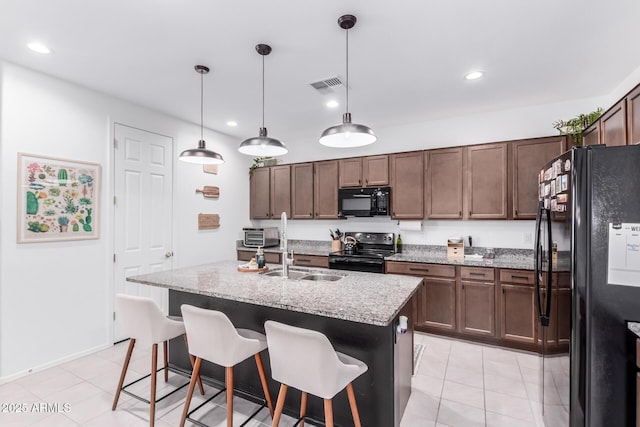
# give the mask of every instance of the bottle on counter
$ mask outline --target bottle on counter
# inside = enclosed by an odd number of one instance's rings
[[[401,236],[399,233],[396,242],[396,253],[402,253],[402,241]]]
[[[265,264],[265,260],[264,253],[262,247],[258,247],[256,254],[256,259],[258,266],[259,269],[264,268]]]

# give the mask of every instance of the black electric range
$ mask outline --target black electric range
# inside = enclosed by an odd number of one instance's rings
[[[340,251],[330,253],[328,259],[330,269],[334,269],[380,273],[384,273],[384,258],[394,254],[394,233],[354,232],[346,232],[344,236],[345,240],[348,236],[354,237],[357,243],[352,249],[345,245],[344,249]]]

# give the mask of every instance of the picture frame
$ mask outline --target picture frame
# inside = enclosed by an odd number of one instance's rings
[[[100,198],[101,164],[23,153],[18,153],[17,206],[17,243],[26,243],[77,240],[98,239],[100,226]]]

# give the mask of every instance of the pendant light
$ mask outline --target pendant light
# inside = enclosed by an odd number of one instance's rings
[[[185,150],[180,154],[179,159],[184,162],[200,164],[220,164],[224,163],[223,157],[219,154],[213,151],[206,149],[206,144],[203,137],[203,75],[209,73],[209,68],[202,65],[195,65],[195,71],[199,73],[201,77],[201,103],[200,107],[201,117],[201,121],[200,125],[201,131],[201,137],[198,143],[198,148]]]
[[[354,15],[343,15],[338,20],[338,25],[345,30],[346,36],[346,111],[343,115],[343,123],[326,129],[322,134],[319,140],[320,144],[330,147],[341,148],[345,148],[358,147],[370,144],[376,141],[376,137],[372,129],[365,125],[352,123],[349,111],[349,77],[348,30],[354,27],[357,20]]]
[[[273,138],[267,136],[267,130],[264,124],[265,89],[264,80],[264,66],[265,56],[270,54],[272,49],[269,45],[263,44],[259,44],[255,46],[256,51],[262,56],[262,126],[259,131],[259,136],[247,139],[242,142],[238,149],[242,153],[248,155],[270,157],[283,155],[289,152],[286,146],[280,140]]]

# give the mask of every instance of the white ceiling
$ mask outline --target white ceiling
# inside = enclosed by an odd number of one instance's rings
[[[266,124],[270,136],[282,139],[294,150],[297,136],[321,131],[340,122],[344,106],[344,90],[334,93],[342,106],[330,111],[323,105],[329,98],[316,92],[308,83],[337,75],[345,76],[345,32],[337,24],[337,17],[348,12],[357,16],[358,23],[350,32],[350,110],[354,121],[376,128],[479,112],[605,95],[640,65],[638,20],[640,5],[638,0],[374,0],[364,1],[326,0],[120,0],[98,1],[76,0],[0,0],[0,58],[199,124],[200,77],[192,67],[197,64],[209,65],[211,72],[204,77],[205,126],[241,139],[257,135],[261,122],[261,57],[253,50],[256,43],[269,43],[274,50],[266,59]],[[46,56],[30,52],[25,45],[35,39],[48,45],[54,52]],[[486,70],[486,77],[477,81],[464,81],[463,74],[476,69]],[[231,129],[224,124],[232,118],[240,125]]]

